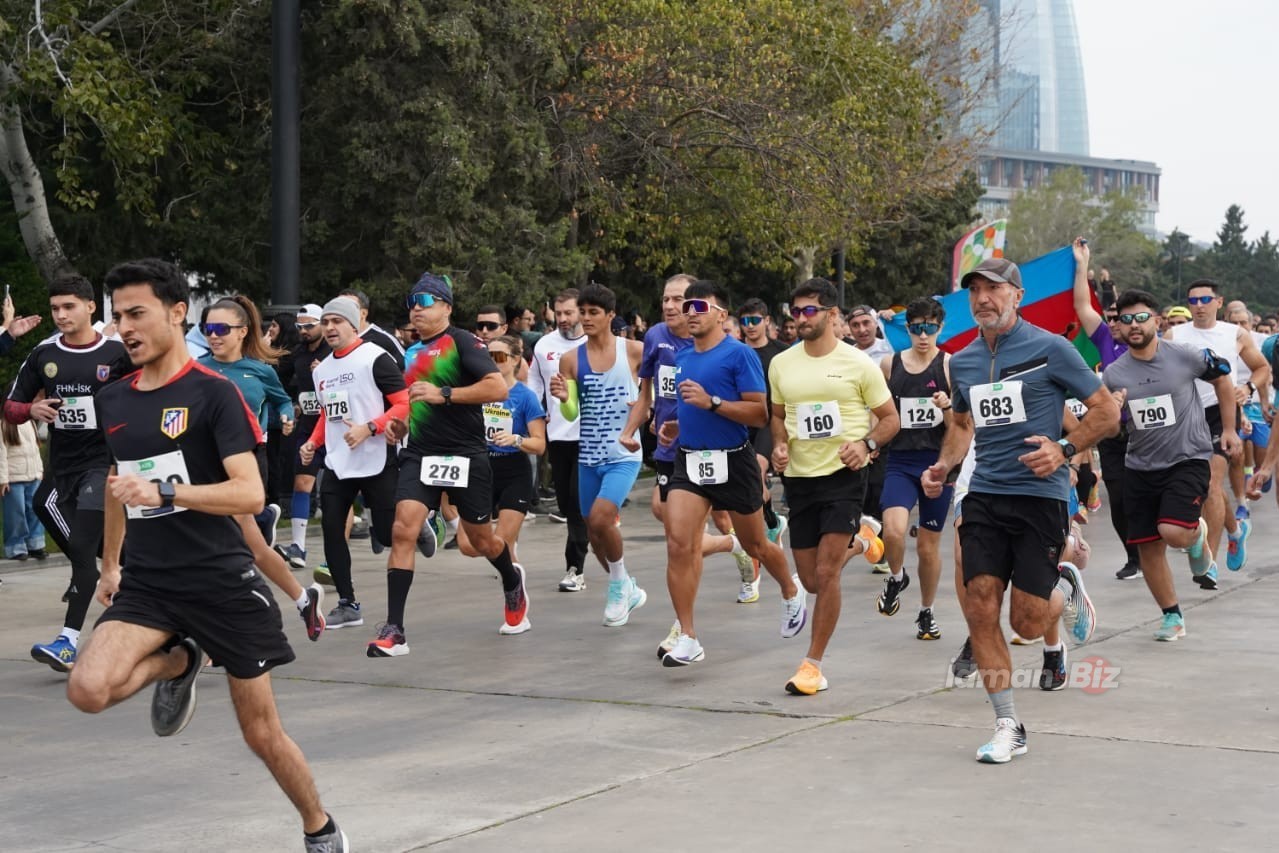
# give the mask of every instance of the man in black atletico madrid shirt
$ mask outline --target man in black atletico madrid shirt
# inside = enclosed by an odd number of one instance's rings
[[[75,664],[79,639],[97,580],[97,557],[103,533],[103,495],[110,458],[94,407],[95,396],[108,384],[122,377],[131,365],[121,342],[105,338],[93,328],[94,292],[90,282],[77,275],[61,276],[50,285],[50,309],[60,333],[37,345],[22,366],[3,409],[5,418],[15,425],[31,419],[51,425],[49,471],[33,497],[34,508],[49,533],[71,562],[72,575],[63,627],[54,642],[31,647],[32,658],[64,673]]]
[[[120,335],[134,365],[142,368],[98,394],[95,410],[116,463],[105,503],[105,539],[98,597],[107,607],[70,676],[67,698],[79,709],[96,714],[155,682],[151,724],[160,737],[181,732],[195,710],[195,684],[206,652],[227,671],[230,693],[246,743],[264,761],[302,817],[307,852],[347,853],[347,839],[324,810],[304,756],[279,723],[268,671],[295,657],[282,631],[281,615],[232,516],[261,511],[265,493],[254,454],[261,431],[235,385],[191,360],[182,334],[189,296],[185,280],[173,265],[150,259],[118,265],[106,278]]]

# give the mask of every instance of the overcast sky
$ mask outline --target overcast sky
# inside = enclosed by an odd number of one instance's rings
[[[1241,205],[1250,240],[1267,231],[1279,238],[1279,5],[1268,0],[1216,0],[1206,3],[1183,0],[1074,0],[1087,92],[1092,156],[1154,161],[1162,170],[1157,229],[1169,233],[1175,226],[1203,243],[1213,240],[1229,204]]]

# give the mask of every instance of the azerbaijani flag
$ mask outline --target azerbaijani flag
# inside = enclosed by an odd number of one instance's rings
[[[1020,314],[1026,321],[1055,334],[1065,335],[1071,340],[1089,365],[1095,367],[1099,361],[1099,354],[1081,327],[1073,306],[1073,286],[1075,263],[1071,247],[1066,246],[1019,266],[1025,291],[1020,307]],[[970,311],[967,291],[962,289],[939,298],[946,311],[946,320],[938,339],[939,348],[954,354],[976,338],[978,330]],[[891,322],[884,324],[885,337],[897,352],[911,346],[904,313],[898,313]],[[1094,293],[1093,305],[1100,313],[1100,306]]]

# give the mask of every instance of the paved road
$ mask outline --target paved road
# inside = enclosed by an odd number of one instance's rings
[[[672,619],[664,584],[664,538],[641,498],[623,513],[629,567],[650,595],[624,629],[602,628],[603,574],[594,573],[584,594],[557,594],[564,529],[541,518],[527,526],[520,553],[529,569],[532,632],[501,638],[501,599],[495,571],[449,551],[421,566],[410,599],[407,658],[370,660],[363,653],[385,604],[384,563],[355,542],[357,587],[370,622],[307,643],[300,621],[287,627],[300,659],[274,677],[283,720],[312,763],[326,805],[349,833],[356,851],[732,851],[928,849],[1268,849],[1273,843],[1279,762],[1279,701],[1275,688],[1274,615],[1279,609],[1274,506],[1260,511],[1250,565],[1211,594],[1198,589],[1177,562],[1189,637],[1171,645],[1149,640],[1159,614],[1142,583],[1114,580],[1122,552],[1101,520],[1093,525],[1094,558],[1086,576],[1100,615],[1097,636],[1073,659],[1098,656],[1118,671],[1114,690],[1017,691],[1017,703],[1029,735],[1029,754],[1003,767],[978,765],[972,753],[991,733],[992,714],[980,690],[946,687],[947,668],[965,633],[953,597],[944,595],[936,611],[945,636],[939,643],[914,639],[915,587],[895,618],[878,616],[873,603],[881,582],[856,559],[845,572],[843,618],[824,666],[831,688],[815,697],[789,697],[782,687],[803,657],[806,633],[786,642],[778,637],[779,595],[767,579],[761,604],[736,606],[737,572],[727,555],[710,559],[698,605],[706,663],[679,671],[661,668],[654,654]],[[0,789],[4,851],[284,851],[301,849],[296,815],[239,739],[220,674],[201,675],[199,713],[182,735],[163,741],[150,734],[147,697],[137,697],[95,718],[76,712],[64,699],[62,677],[28,659],[27,648],[56,631],[68,568],[53,563],[4,572],[0,596]],[[1019,666],[1037,668],[1041,650],[1015,650]]]

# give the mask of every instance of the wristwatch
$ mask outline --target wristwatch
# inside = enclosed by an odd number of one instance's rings
[[[710,411],[715,411],[722,405],[723,401],[719,396],[712,395],[710,399]]]
[[[451,399],[453,388],[448,386],[444,386],[440,388],[440,392],[443,398],[445,406],[451,405]]]
[[[1058,440],[1058,444],[1067,460],[1071,459],[1078,452],[1075,445],[1065,438]]]
[[[161,507],[166,509],[173,508],[176,494],[175,491],[175,483],[166,481],[158,483],[158,492],[161,499]]]
[[[376,436],[378,433],[378,429],[377,425],[375,421],[370,421],[366,423],[366,427],[369,431],[371,435]]]
[[[866,445],[869,453],[876,452],[879,446],[875,440],[869,437],[865,437],[861,439]]]

